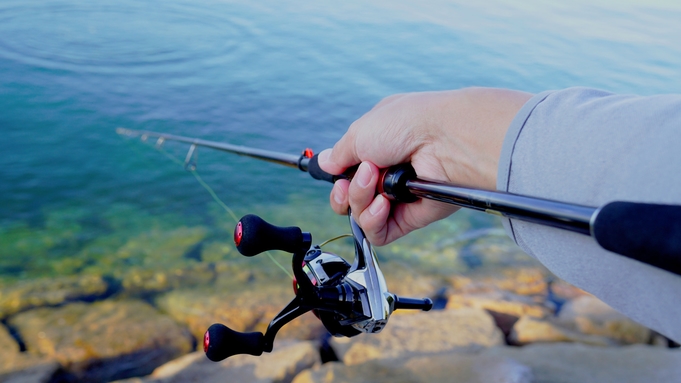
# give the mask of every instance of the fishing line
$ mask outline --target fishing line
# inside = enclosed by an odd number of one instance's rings
[[[195,168],[187,168],[184,163],[163,149],[160,145],[156,145],[155,148],[175,163],[186,168],[196,179],[199,183],[211,196],[216,203],[220,206],[231,216],[235,223],[235,224],[240,221],[232,209],[220,199],[214,191],[202,178],[196,171]],[[275,264],[280,269],[288,276],[292,279],[294,278],[292,274],[278,262],[270,252],[266,250],[266,254]]]
[[[239,222],[238,218],[232,209],[221,200],[214,191],[202,178],[196,171],[194,168],[187,168],[196,179],[203,188],[211,195],[215,202],[219,204],[234,220],[235,224]],[[288,276],[293,280],[293,275],[276,260],[272,254],[268,251],[265,251],[266,255]],[[162,148],[159,146],[155,148],[173,161],[181,166],[185,166],[183,162],[173,156]]]
[[[320,244],[319,247],[322,247],[331,242],[344,238],[348,237],[352,237],[352,234],[343,234],[329,239]]]

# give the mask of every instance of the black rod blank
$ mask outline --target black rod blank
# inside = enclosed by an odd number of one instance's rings
[[[407,187],[411,193],[419,197],[430,199],[507,217],[564,229],[588,235],[590,234],[590,220],[596,208],[531,197],[496,191],[473,189],[417,179],[406,181]]]
[[[117,128],[116,133],[127,136],[144,138],[151,137],[187,143],[210,148],[259,159],[291,167],[298,168],[301,156],[278,152],[219,142],[205,140],[149,131],[134,130],[123,128]]]

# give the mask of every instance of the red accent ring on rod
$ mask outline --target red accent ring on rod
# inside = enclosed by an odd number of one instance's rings
[[[390,197],[385,193],[384,186],[385,178],[388,171],[387,167],[386,169],[380,169],[379,172],[379,176],[377,184],[377,193],[380,194],[384,195],[386,197]]]

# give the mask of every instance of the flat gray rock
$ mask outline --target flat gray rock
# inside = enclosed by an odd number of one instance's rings
[[[489,349],[480,354],[484,357],[491,356],[508,358],[516,361],[531,368],[534,375],[536,383],[639,383],[662,382],[681,382],[681,350],[639,345],[616,347],[601,347],[578,344],[535,344],[519,348],[503,347]]]
[[[48,361],[40,363],[34,365],[9,372],[4,373],[0,373],[0,382],[7,383],[52,383],[55,376],[61,368],[60,364],[55,361]]]
[[[192,353],[172,361],[158,368],[149,377],[130,379],[116,383],[222,383],[226,382],[271,383],[288,383],[300,372],[320,363],[317,345],[313,342],[297,342],[293,343],[276,345],[272,353],[265,353],[258,357],[247,355],[236,355],[218,363],[208,360],[203,352]]]
[[[496,356],[483,356],[452,352],[448,353],[425,356],[418,356],[390,359],[375,359],[362,364],[349,366],[339,363],[328,363],[316,368],[303,372],[294,379],[293,383],[383,383],[447,383],[451,382],[464,383],[532,383],[532,374],[529,368],[508,358]]]

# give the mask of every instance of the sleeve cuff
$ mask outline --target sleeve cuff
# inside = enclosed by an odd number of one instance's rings
[[[555,91],[545,91],[534,96],[524,104],[511,123],[508,129],[503,143],[498,168],[496,190],[507,192],[511,175],[512,161],[512,157],[516,142],[521,133],[526,122],[530,117],[536,106],[546,99],[546,98]],[[507,234],[517,243],[511,220],[507,218],[502,218],[502,223]]]

